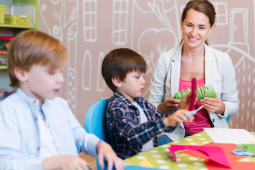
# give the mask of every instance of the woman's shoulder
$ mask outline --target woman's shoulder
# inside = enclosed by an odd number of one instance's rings
[[[173,47],[175,48],[171,48],[170,50],[163,52],[160,56],[158,60],[158,62],[163,62],[161,63],[168,64],[169,63],[171,58],[175,55],[177,50],[178,50],[178,47]]]
[[[229,57],[229,55],[225,52],[219,50],[211,47],[209,46],[207,46],[207,47],[210,52],[211,53],[216,57],[221,57],[219,58],[225,57]]]
[[[224,52],[214,48],[207,46],[208,51],[208,55],[209,54],[215,59],[218,61],[220,61],[224,63],[224,62],[228,62],[232,60],[231,59],[229,55],[227,54],[229,53]]]

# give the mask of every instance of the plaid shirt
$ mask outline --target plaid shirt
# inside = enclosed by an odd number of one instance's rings
[[[163,122],[164,115],[150,103],[142,97],[138,97],[133,100],[143,109],[143,110],[148,120],[149,121],[142,124],[141,123],[139,110],[127,99],[119,93],[115,91],[114,95],[110,98],[106,114],[107,116],[106,120],[108,136],[111,145],[113,149],[120,158],[125,159],[142,152],[142,146],[147,142],[152,139],[154,147],[158,145],[157,139],[157,135],[163,132],[172,132],[176,127],[166,127]]]

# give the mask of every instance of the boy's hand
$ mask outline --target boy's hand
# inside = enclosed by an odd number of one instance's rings
[[[67,155],[63,155],[61,156],[55,156],[44,159],[43,163],[42,165],[44,170],[58,169],[65,170],[89,170],[87,166],[90,165],[87,162],[82,159],[78,157]]]
[[[112,149],[110,145],[106,143],[102,142],[98,142],[97,146],[98,156],[99,164],[102,170],[103,168],[104,170],[104,159],[106,159],[108,164],[108,170],[112,170],[113,165],[115,165],[115,169],[118,170],[123,170],[125,167],[125,165],[122,159],[119,158]]]
[[[184,116],[188,113],[190,112],[187,110],[177,110],[176,112],[166,118],[163,119],[164,124],[168,127],[170,126],[174,126],[178,123],[180,123],[180,124],[184,122],[192,122],[194,118],[193,115],[190,115],[188,118],[188,119]]]

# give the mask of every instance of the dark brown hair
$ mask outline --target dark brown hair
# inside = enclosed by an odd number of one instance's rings
[[[147,66],[145,61],[143,57],[136,52],[130,49],[126,48],[118,48],[120,49],[115,49],[111,51],[107,54],[103,60],[102,64],[102,68],[101,72],[104,79],[109,88],[114,92],[118,89],[116,87],[112,82],[112,78],[119,77],[120,81],[124,81],[128,73],[134,71],[138,71],[142,73],[146,73]]]
[[[28,30],[30,31],[25,31],[21,33],[12,41],[10,45],[8,54],[7,61],[9,76],[11,81],[10,86],[15,87],[19,87],[19,82],[15,75],[14,71],[16,67],[20,68],[28,72],[33,65],[37,65],[48,66],[50,70],[48,71],[53,71],[61,67],[66,61],[67,57],[67,53],[66,49],[62,43],[57,39],[45,33],[38,31],[32,30]]]
[[[185,19],[188,11],[191,9],[195,9],[193,10],[200,12],[204,14],[209,18],[210,26],[212,27],[215,22],[215,18],[216,14],[214,7],[210,1],[206,0],[193,0],[189,1],[184,9],[181,17],[181,21],[184,22]],[[208,45],[208,41],[206,39],[205,43]],[[181,44],[182,42],[184,40],[181,40]]]

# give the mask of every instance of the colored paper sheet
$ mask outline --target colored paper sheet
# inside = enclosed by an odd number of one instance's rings
[[[149,162],[147,158],[144,158],[141,163],[140,165],[144,167],[149,167],[153,168],[153,165]]]
[[[250,144],[255,143],[255,137],[249,133],[249,132],[244,129],[234,129],[216,128],[204,128],[204,130],[210,137],[213,141],[215,143],[224,143],[241,144]]]
[[[255,153],[255,144],[243,144],[241,145],[236,145],[236,146],[241,148],[252,153]]]
[[[236,145],[234,144],[228,144],[214,143],[210,143],[202,146],[221,146],[231,166],[231,168],[224,167],[214,163],[215,162],[209,161],[205,161],[205,163],[207,167],[208,170],[254,170],[255,168],[255,163],[253,162],[238,162],[236,161],[246,157],[248,156],[238,155],[232,154],[232,150],[236,149]]]
[[[198,152],[191,152],[192,156],[201,157],[209,160],[213,162],[229,168],[231,167],[227,159],[223,150],[220,146],[199,146],[181,145],[171,145],[171,150],[169,151],[173,154],[174,151],[182,150],[186,150],[187,149],[196,151]],[[190,151],[189,151],[185,153],[190,153]],[[200,152],[202,153],[197,153]]]
[[[197,85],[197,83],[196,78],[193,78],[192,81],[192,89],[191,90],[192,94],[190,102],[189,109],[187,109],[191,111],[194,110],[194,104],[196,97],[197,93],[196,95]]]

